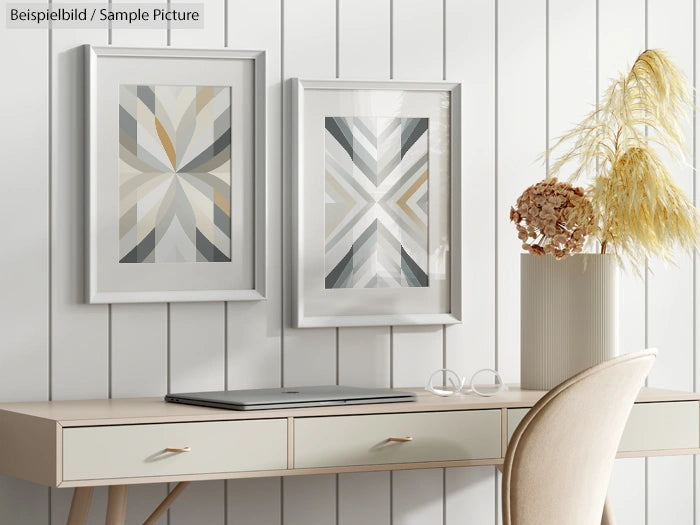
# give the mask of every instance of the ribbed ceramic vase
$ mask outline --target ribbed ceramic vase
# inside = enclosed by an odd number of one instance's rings
[[[584,369],[618,355],[618,266],[613,256],[597,254],[578,254],[558,260],[548,255],[540,257],[528,254],[521,254],[521,387],[525,389],[547,390]]]

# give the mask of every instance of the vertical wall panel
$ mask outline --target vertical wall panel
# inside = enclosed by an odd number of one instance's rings
[[[677,266],[667,266],[656,260],[648,261],[653,271],[648,277],[648,345],[659,348],[659,353],[648,383],[653,386],[691,390],[693,386],[694,342],[694,290],[689,284],[693,282],[693,261],[688,255],[679,252],[676,256]],[[689,457],[655,458],[648,460],[648,524],[653,525],[672,522],[677,523],[691,523],[693,519],[693,459]],[[664,49],[692,81],[694,63],[693,0],[648,0],[648,47]],[[691,168],[663,153],[663,157],[678,183],[691,197],[693,192],[693,174]],[[692,127],[689,122],[684,129],[688,146],[693,143]]]
[[[141,525],[152,513],[166,496],[168,491],[168,484],[157,483],[155,484],[133,485],[129,486],[126,520],[126,525]],[[167,525],[167,513],[157,521],[155,525]]]
[[[604,0],[599,2],[598,22],[599,26],[598,93],[601,98],[612,78],[627,70],[640,51],[644,49],[645,35],[645,0]],[[615,464],[610,492],[616,517],[621,525],[635,525],[645,520],[646,479],[644,459],[628,459]],[[642,350],[646,345],[646,289],[644,278],[627,271],[620,274],[619,305],[619,340],[621,353]]]
[[[498,96],[497,143],[498,165],[498,187],[496,212],[497,222],[497,288],[498,364],[507,382],[520,382],[520,275],[519,262],[521,249],[514,225],[509,220],[509,209],[527,186],[544,178],[546,169],[536,160],[545,148],[546,83],[545,60],[546,56],[545,41],[545,0],[522,2],[515,0],[498,0]]]
[[[367,79],[376,80],[389,78],[390,68],[390,0],[338,0],[338,19],[339,23],[338,32],[338,77],[345,79]]]
[[[295,77],[312,79],[336,77],[336,16],[335,3],[322,0],[308,0],[304,2],[284,2],[283,54],[284,90],[284,154],[285,163],[283,168],[284,216],[283,272],[283,283],[285,290],[283,380],[285,386],[298,386],[314,384],[334,384],[336,380],[336,330],[332,328],[290,329],[292,296],[291,291],[292,276],[291,271],[292,235],[290,218],[293,211],[291,196],[291,140],[293,132],[291,126],[291,91],[289,79]],[[309,24],[309,13],[313,13],[314,24]]]
[[[403,0],[393,3],[392,78],[402,80],[443,80],[444,64],[443,50],[444,42],[444,6],[441,0]],[[416,386],[424,384],[427,376],[432,370],[443,366],[443,326],[399,326],[393,328],[392,345],[393,371],[393,386]],[[422,471],[408,471],[392,473],[392,524],[407,525],[413,523],[437,523],[443,520],[443,469]]]
[[[258,49],[266,51],[267,106],[266,153],[267,179],[266,193],[267,205],[267,250],[268,266],[266,278],[267,296],[265,301],[228,303],[228,388],[233,389],[279,386],[281,375],[281,305],[282,297],[281,280],[282,174],[281,147],[282,126],[281,106],[282,102],[281,67],[281,5],[279,0],[263,0],[255,2],[236,0],[228,2],[228,47],[232,49]]]
[[[225,347],[224,336],[225,331],[224,322],[225,303],[212,302],[210,303],[171,303],[170,308],[170,384],[171,392],[223,388],[225,375],[224,364]],[[204,29],[198,30],[179,29],[170,31],[170,46],[175,47],[202,47],[213,46],[220,47],[224,45],[225,24],[223,0],[207,0],[203,2],[205,8]],[[173,4],[182,3],[174,0]]]
[[[490,0],[448,0],[445,4],[445,75],[447,80],[462,82],[462,235],[463,323],[445,327],[445,366],[467,376],[482,368],[493,368],[495,364],[495,223],[493,210],[496,184],[495,177],[495,47],[496,27],[494,2]],[[474,523],[490,524],[494,521],[495,468],[486,467],[474,469],[449,469],[445,475],[446,523],[450,525],[460,523],[463,516],[468,515]],[[474,509],[467,514],[465,509]]]
[[[370,525],[387,525],[391,523],[390,494],[390,472],[372,472],[370,473],[354,473],[338,475],[338,525],[353,525],[357,524]]]
[[[362,327],[360,328],[340,328],[338,336],[338,364],[339,372],[338,383],[344,385],[378,387],[390,387],[390,335],[388,327]]]
[[[687,389],[692,389],[693,351],[693,289],[687,285],[693,280],[692,260],[684,253],[678,252],[675,257],[677,266],[666,265],[657,259],[648,261],[651,268],[648,285],[649,303],[649,324],[648,329],[649,345],[660,349],[649,379],[649,385]],[[689,0],[648,0],[648,44],[650,48],[663,48],[692,82],[693,62],[693,2]],[[682,162],[674,160],[664,152],[662,157],[673,174],[676,182],[692,197],[693,191],[693,170]],[[693,138],[690,122],[685,127],[685,136],[688,145],[692,144]]]
[[[112,305],[111,312],[112,397],[162,396],[167,392],[167,309],[164,304],[142,304],[140,305]]]
[[[247,302],[231,302],[227,304],[228,389],[275,387],[280,385],[281,379],[282,277],[281,273],[282,183],[281,138],[282,134],[281,33],[281,2],[277,0],[263,0],[255,2],[236,0],[228,3],[228,17],[227,46],[232,49],[265,49],[267,90],[266,145],[267,253],[268,265],[266,279],[267,297],[265,301]],[[279,523],[281,519],[281,480],[276,478],[260,480],[239,480],[227,482],[228,523],[238,525],[255,525],[261,523]]]
[[[106,398],[108,393],[108,356],[109,350],[108,329],[109,323],[107,305],[85,305],[84,294],[84,238],[85,170],[84,126],[86,114],[84,108],[84,57],[83,44],[104,45],[108,43],[108,29],[74,30],[52,30],[51,43],[51,218],[52,231],[51,240],[51,394],[53,399]],[[51,491],[52,523],[66,522],[73,490],[59,489]],[[89,518],[90,525],[100,523],[100,511],[105,509],[104,491],[97,491]]]
[[[379,80],[386,80],[390,78],[390,62],[389,58],[391,25],[390,16],[390,0],[339,0],[338,5],[338,78],[357,78]],[[341,384],[388,386],[390,373],[388,368],[390,348],[389,327],[370,327],[368,328],[340,328],[338,338],[339,380]]]
[[[171,303],[170,308],[170,392],[181,392],[197,390],[220,389],[224,387],[225,377],[224,363],[225,347],[224,335],[225,331],[224,321],[225,303],[216,302],[204,303]],[[225,22],[221,16],[223,9],[223,0],[206,0],[205,5],[205,30],[171,30],[170,43],[172,47],[187,47],[222,46],[224,42]]]
[[[495,193],[495,11],[493,0],[473,0],[469,2],[447,0],[446,5],[446,58],[446,80],[462,82],[462,229],[463,323],[446,327],[446,366],[467,375],[478,369],[495,366],[495,227],[493,209]]]
[[[611,79],[628,70],[636,57],[644,48],[645,38],[645,0],[604,0],[599,3],[599,94],[601,98],[609,85]],[[620,277],[620,319],[619,330],[620,352],[624,353],[641,350],[646,346],[645,313],[646,303],[644,278],[629,272],[622,272]]]
[[[338,77],[342,79],[352,78],[386,80],[390,78],[390,39],[391,33],[390,0],[339,0],[337,6]],[[361,386],[390,386],[390,327],[385,327],[338,328],[338,383]],[[390,473],[361,473],[357,474],[342,474],[338,476],[338,523],[357,523],[388,524],[390,519]]]
[[[468,467],[446,469],[445,489],[445,496],[446,502],[445,507],[446,517],[444,522],[448,525],[456,525],[468,523],[483,525],[495,523],[495,480],[494,467]]]
[[[291,197],[291,139],[292,135],[290,78],[334,78],[336,74],[336,3],[323,0],[308,0],[304,2],[283,1],[283,80],[284,84],[283,115],[284,162],[283,169],[284,216],[283,237],[283,284],[285,292],[284,312],[283,361],[283,382],[285,386],[317,384],[335,384],[337,375],[336,346],[336,329],[330,328],[295,329],[290,327],[292,297],[291,292],[291,261],[292,245],[291,216],[293,208]],[[285,524],[325,525],[335,522],[336,510],[336,489],[337,475],[308,478],[298,477],[285,478],[283,484],[283,520]],[[308,22],[313,12],[313,23]]]
[[[170,325],[170,392],[218,390],[224,389],[224,362],[224,303],[216,303],[187,303],[171,304]],[[174,506],[169,512],[171,525],[187,525],[195,521],[210,524],[223,524],[225,517],[225,481],[220,481],[195,482],[189,486],[183,498],[189,504]]]
[[[167,304],[113,304],[110,309],[111,323],[110,327],[111,387],[111,397],[163,396],[167,390],[167,355],[168,335]],[[127,523],[142,523],[166,495],[168,488],[166,484],[148,484],[129,487],[127,513]],[[116,46],[149,47],[164,47],[167,43],[167,29],[129,29],[118,28],[112,29],[110,43]],[[112,5],[117,6],[125,0],[113,0]],[[159,525],[166,525],[166,516],[159,520]]]
[[[225,507],[225,483],[222,481],[193,483],[183,492],[181,497],[174,503],[169,512],[168,525],[191,525],[195,524],[222,525],[226,522]]]
[[[392,472],[393,480],[393,490],[392,525],[418,525],[443,523],[443,477],[444,469],[425,469],[427,470],[401,471]]]
[[[336,475],[315,475],[313,476],[296,476],[284,478],[283,491],[283,525],[328,525],[336,522]]]
[[[224,389],[224,305],[218,303],[187,303],[171,304],[170,323],[170,392],[186,392]]]
[[[200,48],[219,48],[225,45],[225,37],[227,18],[225,15],[226,4],[229,0],[201,0],[196,3],[204,4],[204,27],[200,29],[183,29],[175,28],[170,30],[170,46],[175,47]],[[174,8],[179,4],[189,4],[188,0],[169,0],[169,2]]]
[[[0,275],[0,287],[3,291],[0,301],[0,331],[3,335],[0,369],[7,380],[0,382],[0,400],[4,402],[47,399],[48,393],[48,352],[49,218],[48,213],[49,185],[49,81],[48,30],[5,30],[0,31],[0,45],[4,50],[21,49],[21,53],[4,52],[3,66],[13,73],[4,84],[0,109],[5,123],[1,131],[3,167],[0,177],[3,189],[0,195],[0,220],[5,226],[3,236],[5,247],[2,253],[3,263]]]
[[[73,493],[73,489],[51,489],[51,519],[48,525],[61,524],[66,523],[69,513]],[[96,487],[94,491],[92,500],[88,516],[87,525],[104,525],[107,505],[108,491],[108,487]]]
[[[167,391],[167,306],[163,304],[113,304],[110,309],[111,319],[111,396],[117,397],[160,396]],[[160,47],[167,45],[167,29],[133,29],[117,28],[111,30],[110,43],[115,46],[147,47],[146,46]],[[112,5],[118,8],[118,4],[129,3],[124,0],[113,0]],[[129,498],[134,499],[133,490]]]
[[[7,71],[12,71],[11,81],[4,83],[0,111],[6,124],[2,130],[3,155],[2,188],[0,195],[0,220],[5,226],[3,236],[6,247],[2,252],[3,263],[0,274],[0,288],[3,292],[0,302],[0,331],[3,335],[0,353],[0,368],[3,379],[0,383],[0,402],[44,400],[48,397],[48,373],[49,223],[48,204],[49,194],[49,157],[48,153],[49,125],[49,78],[48,31],[7,30],[3,27],[0,31],[0,47],[5,50],[22,49],[21,53],[4,52],[3,63]],[[0,514],[9,522],[46,523],[48,511],[48,489],[11,478],[0,476]]]
[[[167,45],[168,33],[167,29],[163,28],[141,29],[120,28],[111,28],[111,35],[110,44],[115,46],[146,47],[163,47]],[[114,9],[118,9],[120,4],[124,4],[133,6],[133,3],[128,0],[111,0],[111,4]]]
[[[442,367],[442,357],[443,334],[441,327],[437,328],[432,326],[407,326],[398,331],[398,327],[394,327],[393,342],[394,354],[393,365],[393,387],[413,387],[424,386],[429,376],[433,371]]]
[[[52,399],[100,398],[108,395],[108,307],[104,305],[86,305],[84,293],[84,216],[85,180],[84,164],[85,152],[83,136],[86,113],[84,109],[84,59],[83,44],[106,45],[108,34],[107,29],[78,30],[53,30],[52,41],[52,209],[51,275],[52,359]]]
[[[405,0],[393,3],[393,36],[392,47],[393,51],[392,78],[400,80],[413,80],[418,79],[426,81],[443,79],[443,22],[444,18],[443,3],[438,0]],[[425,379],[419,379],[429,374],[432,369],[440,367],[443,360],[443,326],[415,327],[393,327],[393,368],[394,386],[415,386],[422,383]]]
[[[442,0],[401,0],[393,2],[393,59],[392,70],[394,79],[403,80],[443,80],[443,5]]]
[[[648,459],[648,507],[647,521],[648,525],[687,524],[693,523],[694,509],[694,493],[692,484],[693,476],[693,458],[689,456],[672,456],[668,457],[656,457]]]
[[[641,458],[632,458],[616,460],[612,474],[608,492],[617,524],[622,525],[637,525],[645,523],[645,460]]]
[[[259,479],[249,479],[231,480],[227,482],[228,487],[227,524],[232,525],[275,525],[281,523],[281,483],[280,478],[261,478]]]
[[[223,389],[225,385],[225,312],[226,304],[221,302],[206,303],[171,303],[170,308],[170,390],[176,392]],[[183,496],[181,505],[176,505],[169,512],[169,525],[185,525],[196,521],[222,525],[225,520],[225,483],[221,481],[192,483]],[[226,19],[224,15],[224,0],[204,0],[205,13],[203,29],[174,29],[170,31],[170,46],[177,47],[207,48],[224,46]],[[173,5],[184,2],[174,0]]]
[[[596,0],[559,0],[549,3],[548,78],[549,82],[547,115],[550,144],[554,143],[558,137],[567,131],[592,110],[596,100]],[[568,176],[568,170],[560,174],[563,181]],[[584,185],[586,180],[579,180],[578,184]],[[559,154],[565,151],[560,149]]]
[[[441,1],[402,0],[393,4],[393,58],[392,71],[394,79],[409,80],[439,81],[443,79],[443,5]],[[422,384],[433,369],[442,367],[443,355],[443,327],[438,325],[429,327],[399,326],[393,328],[393,369],[394,386],[414,386]]]

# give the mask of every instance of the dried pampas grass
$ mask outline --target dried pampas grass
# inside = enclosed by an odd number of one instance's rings
[[[646,50],[636,60],[629,73],[613,81],[598,108],[590,113],[580,124],[558,139],[547,154],[568,148],[551,166],[548,178],[556,177],[565,169],[575,163],[570,179],[574,180],[589,172],[595,173],[586,193],[593,207],[594,223],[592,234],[600,242],[602,254],[608,251],[628,260],[637,269],[644,266],[646,258],[656,255],[670,261],[673,249],[681,247],[691,251],[700,244],[700,218],[691,201],[681,188],[674,183],[672,176],[657,152],[656,147],[666,150],[676,159],[684,159],[687,153],[682,127],[692,105],[692,97],[686,79],[677,67],[661,50]]]

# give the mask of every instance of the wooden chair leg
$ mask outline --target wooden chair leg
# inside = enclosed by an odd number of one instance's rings
[[[144,523],[143,525],[154,525],[167,511],[174,502],[181,494],[190,483],[191,482],[179,482],[173,489]]]
[[[615,525],[615,521],[611,501],[609,496],[607,494],[602,516],[601,525]]]
[[[94,489],[94,487],[78,487],[74,489],[72,501],[68,518],[67,525],[85,525],[86,523]]]
[[[126,516],[127,495],[128,485],[115,485],[109,487],[106,521],[106,525],[124,525]]]

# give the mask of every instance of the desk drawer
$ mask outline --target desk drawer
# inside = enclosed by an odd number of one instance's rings
[[[307,468],[458,460],[496,458],[500,457],[500,410],[473,410],[471,411],[323,417],[301,418],[295,419],[295,468]],[[389,442],[388,437],[413,437],[411,442]]]
[[[680,450],[698,448],[700,444],[700,415],[698,402],[693,401],[667,402],[638,403],[633,406],[620,443],[619,452],[634,452],[664,450]],[[530,409],[508,409],[508,437],[509,441],[517,427]]]
[[[619,452],[645,451],[671,449],[684,449],[699,448],[699,406],[696,401],[685,402],[641,403],[634,406],[626,425],[619,447]]]
[[[64,428],[63,432],[63,477],[64,481],[77,480],[123,478],[225,472],[286,469],[287,425],[284,419],[265,420],[183,423]],[[179,448],[189,446],[190,452],[165,452],[168,447]]]

